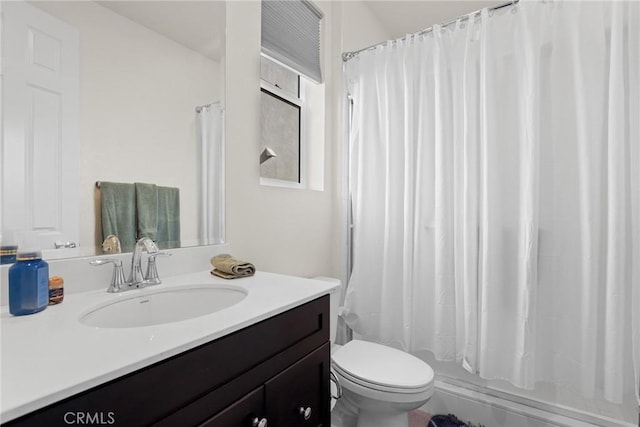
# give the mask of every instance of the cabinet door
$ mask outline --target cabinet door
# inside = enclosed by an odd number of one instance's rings
[[[322,346],[265,383],[265,403],[269,427],[285,427],[330,426],[329,391],[330,351],[330,342]]]
[[[264,387],[261,387],[249,393],[213,417],[201,424],[201,427],[262,427],[267,425],[264,421],[261,425],[260,421],[264,418]]]

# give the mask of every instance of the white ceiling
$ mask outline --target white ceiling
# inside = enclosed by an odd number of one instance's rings
[[[421,1],[417,0],[410,1],[402,0],[368,0],[364,2],[387,30],[393,39],[430,27],[435,24],[444,23],[455,19],[460,16],[476,11],[485,7],[495,6],[507,2],[503,0],[486,1],[482,0],[468,0],[464,1],[452,0],[425,0]]]
[[[191,1],[123,1],[97,1],[100,5],[109,9],[116,13],[167,37],[214,60],[219,60],[224,53],[226,12],[225,2],[221,0]]]
[[[193,1],[183,0],[165,1],[144,0],[138,1],[107,0],[97,2],[107,8],[171,39],[216,60],[223,56],[225,39],[225,0],[199,0]],[[430,27],[434,24],[447,22],[461,16],[485,7],[493,6],[506,2],[502,0],[365,0],[364,2],[383,25],[392,39]],[[352,25],[358,25],[355,21]]]

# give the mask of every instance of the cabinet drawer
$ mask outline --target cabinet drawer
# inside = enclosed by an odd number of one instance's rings
[[[116,425],[128,425],[142,426],[149,425],[164,418],[195,401],[209,392],[254,369],[258,369],[263,362],[284,359],[280,354],[298,354],[302,357],[329,340],[329,296],[324,296],[303,305],[211,342],[89,390],[7,423],[6,426],[65,426],[64,416],[66,412],[113,413]],[[249,387],[250,378],[246,376],[240,395],[230,396],[234,399],[226,403],[219,410],[256,387],[255,383]],[[200,422],[207,418],[200,418]]]

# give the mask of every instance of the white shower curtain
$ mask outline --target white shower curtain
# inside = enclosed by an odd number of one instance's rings
[[[344,316],[349,326],[362,337],[414,352],[429,350],[440,360],[456,361],[485,379],[504,379],[524,389],[533,389],[536,381],[547,381],[575,390],[588,399],[601,389],[605,399],[618,403],[638,389],[640,374],[640,2],[523,2],[492,13],[487,10],[422,36],[410,37],[363,52],[347,63],[348,88],[354,103],[350,142],[350,181],[353,215],[353,270],[346,296]]]
[[[200,244],[216,244],[223,243],[225,238],[224,229],[225,218],[224,191],[224,163],[224,152],[223,109],[219,101],[196,108],[196,135],[198,144],[200,148],[200,159],[201,193],[199,210],[200,214],[200,234],[203,240]]]

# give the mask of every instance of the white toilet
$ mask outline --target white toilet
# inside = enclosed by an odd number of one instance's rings
[[[430,366],[421,360],[407,353],[384,345],[358,340],[353,340],[342,346],[335,344],[338,316],[338,310],[340,291],[331,293],[330,310],[330,337],[332,344],[332,369],[342,389],[342,398],[336,407],[341,413],[340,419],[334,427],[348,427],[352,424],[362,427],[408,427],[408,412],[424,405],[433,395],[434,371]],[[337,279],[321,277],[315,279],[340,283]],[[332,426],[335,421],[332,415]]]

